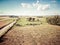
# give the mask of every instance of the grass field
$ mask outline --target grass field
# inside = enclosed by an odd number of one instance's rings
[[[29,26],[21,27],[15,26],[2,38],[3,40],[2,44],[1,42],[0,45],[60,45],[60,26],[48,25],[36,25],[38,26],[34,25],[36,26]]]
[[[39,18],[39,21],[34,20],[36,21],[28,21],[27,18],[23,17],[19,18],[17,22],[12,28],[12,29],[9,30],[8,33],[6,33],[2,39],[1,38],[0,45],[60,45],[60,26],[55,25],[51,25],[46,22],[46,18]],[[9,20],[8,21],[9,23]]]
[[[46,18],[39,18],[40,21],[27,21],[29,20],[24,17],[23,17],[21,18],[20,18],[16,24],[20,25],[21,26],[32,25],[37,25],[46,24]]]
[[[1,18],[0,23],[0,28],[14,21],[15,19],[10,18],[4,19]]]

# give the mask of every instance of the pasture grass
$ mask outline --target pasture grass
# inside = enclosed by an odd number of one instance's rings
[[[37,25],[46,24],[47,22],[46,23],[46,18],[39,18],[39,21],[27,21],[29,20],[24,17],[23,17],[19,19],[16,24],[17,26],[17,24],[21,26],[33,25]]]

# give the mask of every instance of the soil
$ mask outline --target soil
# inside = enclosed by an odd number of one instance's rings
[[[0,28],[7,24],[6,22],[0,21]]]
[[[0,45],[60,45],[60,26],[50,25],[38,25],[36,26],[24,26],[26,27],[15,26],[6,34],[5,35],[0,41]]]

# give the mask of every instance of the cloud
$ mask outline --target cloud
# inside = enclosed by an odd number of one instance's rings
[[[47,4],[43,6],[42,9],[43,10],[47,10],[51,7],[49,6],[51,5]]]
[[[53,3],[56,3],[56,0],[52,0]]]
[[[40,4],[38,0],[36,1],[38,2],[30,4],[28,3],[21,3],[21,6],[24,8],[34,8],[38,11],[44,11],[49,9],[50,8],[50,4]]]
[[[51,6],[47,4],[45,5],[41,5],[37,6],[37,10],[40,11],[40,10],[43,11],[48,10],[50,7]]]
[[[42,10],[40,11],[48,10],[50,8],[50,4],[44,4],[44,5],[39,3],[39,1],[37,1],[37,2],[32,4],[34,8],[35,6],[37,10],[39,11]]]
[[[31,4],[25,3],[21,3],[21,6],[24,8],[31,8],[33,6]]]

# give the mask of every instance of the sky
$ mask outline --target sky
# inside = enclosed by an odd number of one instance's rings
[[[60,15],[60,0],[0,0],[0,15],[12,15],[25,16],[38,16],[51,15],[56,15],[56,14]]]

